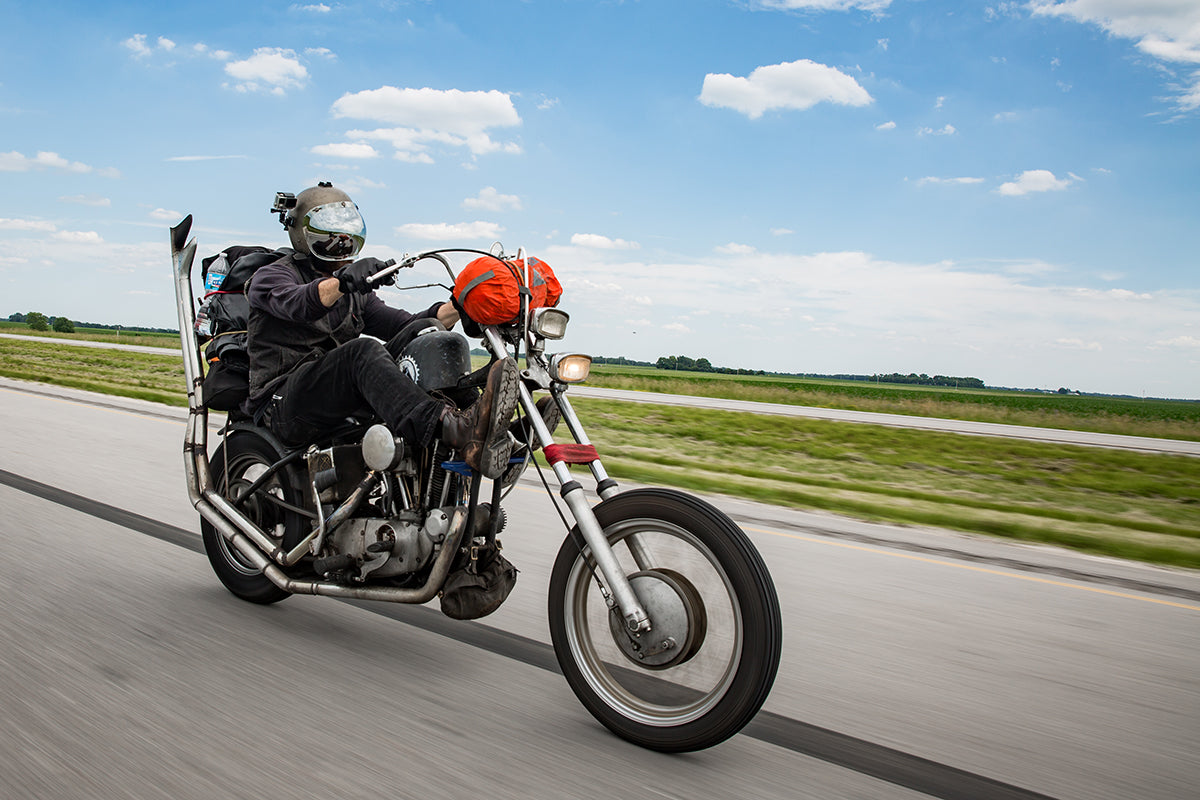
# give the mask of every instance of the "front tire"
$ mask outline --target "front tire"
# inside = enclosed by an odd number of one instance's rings
[[[713,746],[740,731],[760,709],[772,686],[781,657],[782,629],[778,600],[767,568],[746,535],[723,512],[692,496],[666,489],[640,489],[617,495],[595,507],[596,516],[654,626],[645,639],[626,635],[619,611],[609,611],[591,570],[597,569],[587,549],[581,554],[574,534],[563,543],[552,571],[549,594],[549,617],[553,646],[565,678],[584,706],[612,732],[638,745],[664,752],[687,752]]]
[[[210,468],[215,487],[221,495],[232,502],[240,498],[281,456],[267,440],[248,431],[235,431],[226,438],[211,458]],[[242,501],[241,510],[252,522],[287,549],[294,547],[305,533],[306,523],[302,516],[284,509],[272,501],[279,500],[297,507],[303,507],[302,493],[292,470],[285,466],[258,488],[252,496]],[[202,518],[202,538],[212,569],[228,590],[241,599],[258,604],[271,604],[289,597],[290,593],[278,587],[255,567],[207,521]]]

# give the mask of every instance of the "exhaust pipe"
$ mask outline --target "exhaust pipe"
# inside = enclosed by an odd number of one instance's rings
[[[412,604],[422,604],[434,599],[444,582],[459,546],[465,528],[466,510],[457,508],[451,521],[451,529],[435,561],[427,581],[423,586],[415,588],[350,586],[324,581],[297,580],[289,577],[238,528],[245,525],[258,530],[250,521],[236,511],[232,513],[241,518],[236,526],[204,497],[196,506],[202,516],[242,555],[277,587],[292,594],[308,594],[347,599],[365,600]],[[218,494],[215,499],[224,500]]]

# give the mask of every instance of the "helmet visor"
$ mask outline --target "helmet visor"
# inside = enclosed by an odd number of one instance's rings
[[[365,223],[357,207],[351,202],[343,201],[314,207],[305,218],[302,227],[304,236],[312,256],[320,260],[334,262],[352,259],[360,252],[365,242]]]

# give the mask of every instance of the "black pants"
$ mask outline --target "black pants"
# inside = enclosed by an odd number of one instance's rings
[[[322,433],[343,425],[348,417],[374,413],[395,433],[414,445],[424,447],[434,439],[441,415],[448,404],[429,395],[400,370],[395,358],[414,334],[407,328],[385,345],[374,339],[360,338],[341,345],[317,359],[298,366],[274,393],[268,418],[271,429],[288,444],[298,445],[313,441]]]

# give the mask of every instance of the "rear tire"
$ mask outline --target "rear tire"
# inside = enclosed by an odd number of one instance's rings
[[[669,489],[640,489],[617,495],[595,507],[596,516],[654,626],[649,635],[635,639],[624,633],[623,619],[613,619],[593,578],[590,551],[581,554],[572,535],[563,543],[552,571],[549,594],[549,619],[553,646],[564,676],[584,706],[611,731],[635,744],[663,752],[694,751],[715,745],[740,731],[762,707],[776,676],[781,654],[782,628],[778,600],[767,567],[745,534],[724,513],[696,498]],[[635,563],[630,537],[636,535],[642,563]]]
[[[261,486],[239,507],[247,517],[285,549],[293,548],[307,532],[308,522],[300,515],[282,508],[270,499],[275,498],[294,506],[303,507],[302,493],[294,470],[289,466],[282,469]],[[210,468],[215,487],[221,495],[232,502],[282,457],[267,440],[248,431],[236,431],[227,436],[210,460]],[[203,544],[214,572],[229,591],[241,599],[258,604],[274,603],[289,597],[290,593],[278,587],[243,556],[208,521],[201,519]]]

